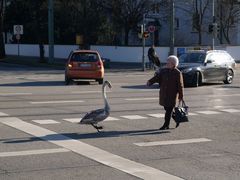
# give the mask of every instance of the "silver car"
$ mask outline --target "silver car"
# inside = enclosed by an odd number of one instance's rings
[[[179,58],[179,64],[178,69],[182,72],[185,85],[189,85],[195,87],[199,86],[203,83],[215,81],[222,81],[226,84],[231,84],[233,80],[234,76],[234,70],[236,65],[235,61],[228,52],[222,50],[218,50],[204,51],[198,50],[200,51],[191,51],[181,55]]]

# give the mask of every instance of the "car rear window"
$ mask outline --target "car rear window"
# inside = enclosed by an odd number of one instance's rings
[[[71,61],[78,62],[94,62],[98,61],[98,55],[95,53],[73,53],[70,61],[73,62]]]

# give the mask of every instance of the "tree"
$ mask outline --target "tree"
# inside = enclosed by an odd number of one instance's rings
[[[213,2],[210,0],[193,0],[189,2],[189,0],[181,1],[181,3],[183,3],[176,7],[177,8],[186,12],[192,17],[192,30],[198,33],[198,44],[201,45],[202,43],[202,34],[205,30],[206,33],[207,31],[203,28],[208,26],[206,25],[210,22],[206,22],[207,18],[209,18],[210,17],[206,17],[207,11],[210,7],[210,2]]]
[[[8,5],[6,9],[5,20],[5,31],[9,31],[12,32],[12,28],[14,24],[19,24],[23,25],[24,29],[24,34],[21,38],[21,42],[24,43],[34,43],[39,44],[40,60],[40,62],[44,62],[44,53],[43,44],[47,43],[48,41],[47,40],[48,36],[47,31],[48,24],[47,23],[47,1],[45,0],[23,0],[25,1],[19,0],[12,0],[9,6]]]
[[[226,41],[229,45],[231,42],[230,34],[230,30],[234,28],[235,24],[235,23],[239,21],[240,13],[239,3],[238,5],[236,2],[236,0],[220,0],[217,4],[217,21],[219,22],[220,26],[220,33],[219,37],[221,45],[222,44]]]
[[[134,29],[136,29],[138,23],[142,21],[143,17],[143,14],[147,12],[150,8],[151,4],[151,1],[147,0],[140,0],[142,1],[134,0],[114,0],[110,1],[106,0],[104,3],[105,8],[107,8],[110,12],[111,10],[111,21],[116,29],[117,33],[118,32],[120,31],[118,30],[123,28],[124,32],[124,44],[128,46],[128,40],[129,32]]]
[[[81,34],[83,36],[84,46],[86,48],[91,44],[97,44],[100,34],[106,34],[105,27],[106,17],[104,13],[103,5],[102,4],[102,0],[69,0],[67,1],[63,0],[59,0],[56,9],[56,19],[55,24],[57,36],[56,39],[58,42],[65,43],[75,43],[75,39],[77,34]]]
[[[4,30],[3,26],[4,14],[4,9],[5,11],[4,6],[4,0],[0,0],[0,59],[1,59],[5,57],[5,47],[3,35],[3,30]]]

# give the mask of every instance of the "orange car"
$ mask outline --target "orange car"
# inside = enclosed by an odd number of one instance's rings
[[[71,52],[68,58],[65,69],[65,84],[68,85],[72,79],[95,79],[99,84],[103,84],[104,72],[104,66],[100,56],[98,52],[97,51],[87,50],[76,50]]]

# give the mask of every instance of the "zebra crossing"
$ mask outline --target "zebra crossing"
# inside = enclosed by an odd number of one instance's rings
[[[112,116],[109,116],[106,120],[105,118],[104,122],[112,121],[129,120],[142,120],[150,118],[164,118],[164,113],[155,113],[153,114],[140,114],[142,115],[136,114],[127,114],[116,117]],[[240,111],[239,109],[234,109],[230,108],[228,109],[209,110],[204,110],[192,112],[189,112],[189,116],[210,115],[218,115],[224,113],[239,113]],[[64,118],[59,120],[53,119],[35,119],[31,121],[38,124],[58,124],[65,121],[66,122],[75,123],[79,123],[81,119],[81,114],[80,117],[76,118]],[[9,115],[3,112],[0,112],[0,117],[4,117],[9,116]]]

